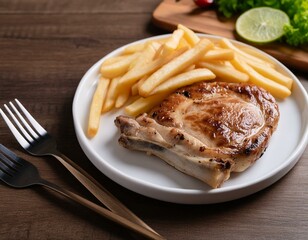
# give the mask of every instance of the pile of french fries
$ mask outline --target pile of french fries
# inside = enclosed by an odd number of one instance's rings
[[[105,60],[102,64],[100,70],[100,78],[91,103],[87,133],[89,137],[95,136],[98,130],[101,115],[113,109],[124,107],[125,113],[132,116],[148,111],[177,89],[201,81],[216,81],[252,83],[263,88],[268,91],[276,98],[284,99],[291,94],[292,80],[277,70],[275,64],[257,51],[237,46],[225,38],[215,41],[197,36],[193,31],[180,24],[171,36],[164,39],[151,40],[126,47],[120,55]]]

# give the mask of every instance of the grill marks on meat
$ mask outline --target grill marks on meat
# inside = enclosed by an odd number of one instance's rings
[[[268,145],[270,137],[277,127],[279,116],[278,106],[272,96],[267,92],[255,86],[246,84],[214,83],[202,82],[181,89],[167,97],[161,104],[153,109],[147,114],[143,114],[135,119],[124,116],[117,117],[115,121],[121,132],[119,143],[123,146],[130,149],[144,151],[162,158],[169,164],[181,171],[197,178],[216,188],[229,178],[231,171],[242,172],[261,156]]]
[[[204,143],[206,149],[209,150],[211,155],[217,153],[223,158],[237,159],[233,171],[239,172],[243,171],[263,153],[273,132],[277,126],[279,118],[278,106],[272,96],[267,92],[255,86],[244,84],[216,83],[209,83],[203,82],[203,83],[183,88],[171,95],[148,114],[161,125],[165,126],[178,128],[195,137]]]

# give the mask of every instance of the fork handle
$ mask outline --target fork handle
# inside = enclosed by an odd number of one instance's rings
[[[115,213],[125,218],[129,219],[129,220],[146,228],[156,234],[160,235],[156,232],[149,226],[138,217],[125,206],[114,196],[83,169],[63,154],[59,152],[59,153],[52,155],[56,158],[71,172],[71,174],[75,176],[79,181],[81,183],[102,203],[108,208]]]
[[[80,204],[90,209],[104,217],[131,230],[132,230],[150,239],[152,239],[163,240],[164,238],[158,234],[153,232],[152,231],[129,220],[98,205],[88,200],[83,197],[65,189],[61,188],[58,186],[52,183],[42,179],[36,184],[44,186]]]

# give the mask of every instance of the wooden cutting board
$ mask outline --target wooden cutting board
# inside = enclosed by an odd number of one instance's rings
[[[233,39],[241,40],[236,36],[235,29],[235,19],[227,19],[220,15],[214,10],[207,10],[199,8],[194,4],[193,0],[163,0],[153,13],[153,22],[158,26],[167,30],[173,31],[177,26],[180,23],[188,27],[197,32],[211,34]],[[308,50],[303,48],[295,48],[282,43],[270,43],[272,44],[260,45],[253,45],[256,47],[266,52],[288,66],[308,72]]]

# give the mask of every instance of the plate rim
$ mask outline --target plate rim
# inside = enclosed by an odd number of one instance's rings
[[[276,168],[252,183],[246,183],[238,184],[235,186],[227,186],[223,188],[213,189],[206,191],[195,189],[183,189],[163,186],[159,186],[148,182],[142,182],[128,175],[120,173],[121,177],[126,179],[123,181],[116,181],[114,176],[118,170],[105,161],[101,163],[114,172],[103,171],[96,165],[96,161],[93,161],[92,157],[100,158],[97,152],[91,152],[89,148],[84,143],[84,139],[88,139],[85,134],[80,122],[77,121],[76,114],[78,106],[77,101],[83,86],[87,81],[87,76],[95,69],[107,58],[118,53],[126,47],[130,45],[150,40],[158,39],[170,36],[172,34],[163,34],[138,40],[124,45],[110,52],[99,60],[88,69],[80,81],[78,85],[74,96],[72,109],[73,115],[73,119],[75,131],[79,144],[86,155],[99,171],[115,182],[130,190],[149,197],[164,201],[177,203],[190,204],[203,204],[223,202],[232,200],[252,194],[264,188],[269,186],[281,178],[290,170],[291,170],[300,158],[306,148],[308,141],[308,124],[305,128],[299,139],[299,143],[292,153],[278,168]],[[256,50],[270,59],[274,62],[277,63],[282,70],[290,75],[303,95],[305,104],[308,105],[308,94],[296,76],[285,66],[275,58],[253,46],[235,40],[229,39],[232,42]],[[239,197],[230,197],[226,200],[220,200],[214,197],[210,199],[204,199],[204,196],[213,195],[219,196],[225,194],[231,194],[235,191],[244,190],[251,187],[255,188],[247,194],[243,194]],[[151,188],[151,191],[163,191],[167,196],[158,198],[155,193],[144,193],[147,189],[141,189],[144,188]],[[207,37],[214,39],[220,39],[224,37],[206,34],[198,34],[198,36]],[[128,180],[139,187],[139,190],[128,186],[126,182]],[[174,194],[182,198],[183,199],[171,200],[174,198]],[[187,199],[187,194],[193,197],[191,200]],[[196,199],[192,196],[199,196],[201,200]]]

